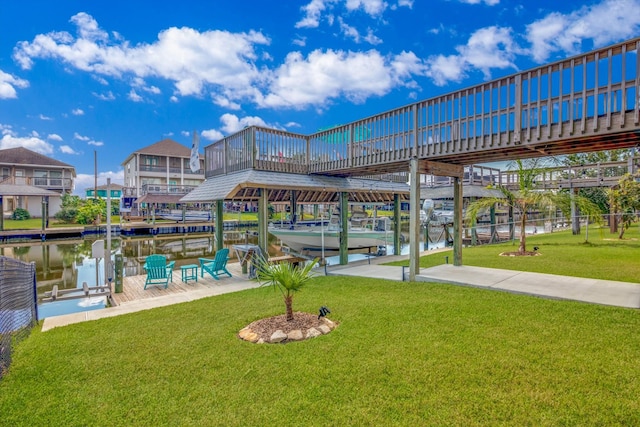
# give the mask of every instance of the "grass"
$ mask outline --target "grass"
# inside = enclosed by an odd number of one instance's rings
[[[17,346],[10,371],[0,383],[0,413],[3,424],[14,426],[55,425],[75,426],[136,425],[252,426],[257,425],[466,425],[556,426],[561,425],[640,425],[640,342],[637,338],[640,322],[637,310],[542,298],[442,284],[396,282],[364,278],[331,276],[314,278],[294,300],[294,310],[315,312],[325,304],[339,327],[328,335],[304,342],[281,345],[257,345],[239,340],[235,334],[252,321],[285,312],[281,295],[266,287],[54,329],[45,333],[35,331]],[[591,232],[589,245],[566,233],[532,237],[530,244],[540,246],[541,256],[526,258],[531,266],[548,265],[562,274],[582,272],[590,278],[603,273],[599,265],[611,262],[611,252],[619,251],[637,272],[637,231],[633,231],[624,242],[609,241],[607,235]],[[500,259],[489,266],[517,268],[513,258],[497,257],[497,252],[514,249],[510,242],[483,255],[490,247],[464,248],[464,264]],[[568,261],[577,253],[584,257],[571,263],[556,260],[561,252]],[[435,254],[428,257],[444,260],[443,254]]]
[[[237,339],[236,332],[254,320],[283,312],[281,297],[271,289],[262,288],[55,329],[45,333],[35,332],[18,346],[9,374],[0,383],[0,411],[4,425],[20,426],[47,425],[214,425],[235,426],[260,425],[554,425],[638,425],[640,421],[640,384],[637,368],[640,364],[639,317],[635,310],[560,301],[448,285],[408,283],[332,276],[315,278],[296,298],[293,309],[313,312],[326,303],[339,327],[328,335],[304,342],[281,345],[255,345]]]
[[[5,219],[3,225],[5,230],[27,230],[36,229],[40,230],[42,227],[42,218],[32,218],[24,220],[17,220]],[[51,218],[49,220],[49,227],[54,228],[77,227],[84,227],[88,224],[68,223],[63,223]],[[120,217],[117,215],[113,215],[111,221],[113,225],[120,223]],[[106,218],[100,223],[106,226]]]
[[[638,256],[640,252],[640,232],[637,224],[631,229],[627,231],[623,240],[617,239],[617,235],[609,233],[608,229],[590,227],[588,242],[585,242],[585,232],[584,227],[581,235],[572,235],[570,231],[564,231],[547,234],[538,234],[527,237],[527,249],[532,250],[534,246],[539,247],[539,256],[516,257],[498,256],[503,252],[518,251],[518,241],[464,248],[462,253],[464,265],[525,271],[631,282],[640,283]],[[449,257],[449,263],[453,263],[453,251],[444,251],[421,257],[420,267],[425,268],[446,263],[445,256]],[[408,259],[389,264],[394,265],[409,265]]]

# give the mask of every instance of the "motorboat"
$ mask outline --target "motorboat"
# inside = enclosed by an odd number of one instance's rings
[[[327,224],[315,226],[291,226],[287,228],[278,227],[276,223],[270,225],[268,231],[293,251],[302,252],[306,250],[315,250],[319,249],[332,250],[339,250],[341,226],[339,213],[334,213]],[[393,232],[390,217],[370,217],[363,213],[354,213],[349,220],[347,245],[349,249],[356,249],[369,248],[393,244]]]
[[[211,212],[207,211],[195,210],[188,210],[184,212],[184,221],[199,221],[206,222],[211,221]],[[183,210],[171,210],[169,211],[162,211],[157,214],[158,217],[164,219],[179,222],[183,220]]]

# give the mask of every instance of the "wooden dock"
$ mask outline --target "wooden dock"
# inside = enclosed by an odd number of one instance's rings
[[[10,230],[6,230],[0,231],[0,243],[7,243],[20,240],[40,240],[44,241],[48,239],[75,238],[81,238],[85,230],[85,227],[57,227],[53,228],[49,227],[44,229],[32,229]]]
[[[114,303],[118,305],[125,303],[151,298],[172,295],[215,287],[250,281],[246,274],[242,274],[241,264],[237,263],[227,263],[227,268],[231,273],[233,277],[221,277],[219,281],[214,279],[206,272],[202,278],[199,266],[198,269],[198,281],[190,280],[186,283],[181,280],[181,271],[179,267],[173,271],[173,282],[170,282],[167,288],[160,286],[150,286],[144,290],[146,275],[140,275],[124,277],[123,284],[123,292],[119,293],[112,293]]]

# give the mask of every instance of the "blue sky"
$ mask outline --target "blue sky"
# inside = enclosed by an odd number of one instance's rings
[[[76,194],[93,185],[95,149],[98,159],[99,182],[122,182],[122,161],[133,151],[168,137],[190,147],[194,129],[200,134],[201,148],[252,123],[307,134],[326,127],[348,122],[542,64],[640,35],[640,0],[518,0],[370,0],[202,1],[132,0],[126,1],[35,0],[26,2],[2,0],[0,6],[0,149],[23,146],[75,166],[78,174]]]

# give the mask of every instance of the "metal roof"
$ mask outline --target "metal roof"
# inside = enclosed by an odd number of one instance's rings
[[[180,203],[181,194],[176,195],[166,194],[146,194],[136,200],[136,203],[141,204],[139,203],[158,204],[175,204]]]
[[[501,191],[497,189],[491,189],[486,187],[474,185],[464,185],[463,187],[462,194],[464,198],[477,197],[477,198],[486,197],[504,197]],[[421,199],[453,199],[453,186],[443,186],[439,187],[421,187],[420,190]]]
[[[62,195],[56,192],[41,188],[29,185],[4,184],[0,184],[0,196],[48,196],[59,197]]]
[[[297,203],[331,203],[338,202],[340,192],[349,192],[349,202],[364,203],[388,203],[394,201],[394,194],[398,194],[401,200],[407,200],[409,196],[409,187],[407,183],[402,183],[355,178],[348,178],[319,175],[309,175],[253,170],[246,170],[241,172],[211,177],[180,200],[182,202],[209,202],[217,200],[252,201],[258,200],[260,196],[260,189],[270,189],[268,198],[270,203],[289,202],[293,190],[297,191]]]

